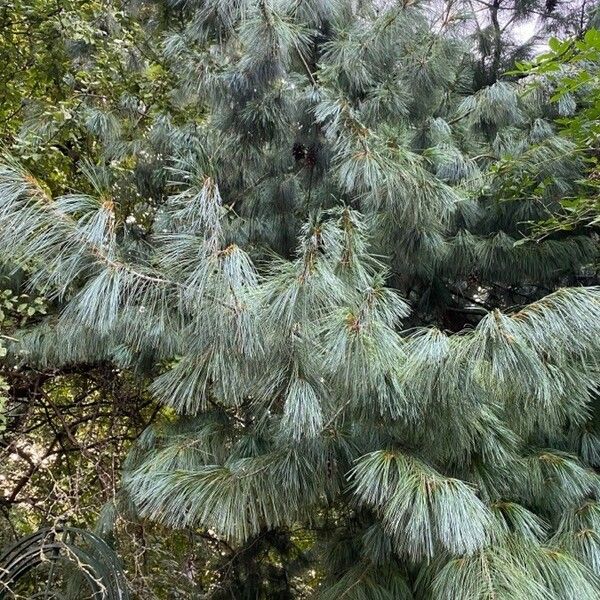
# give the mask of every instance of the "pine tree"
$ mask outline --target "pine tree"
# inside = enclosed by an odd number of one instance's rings
[[[429,4],[299,0],[215,1],[173,3],[161,12],[139,7],[147,31],[164,31],[156,58],[141,57],[166,73],[172,88],[158,108],[125,92],[113,104],[90,93],[71,116],[92,141],[88,159],[77,162],[79,190],[54,195],[41,178],[10,157],[0,166],[0,247],[5,261],[27,271],[29,285],[54,303],[50,316],[19,333],[10,353],[15,363],[45,368],[106,362],[133,374],[165,405],[162,422],[145,432],[128,458],[122,494],[105,515],[120,511],[194,532],[202,538],[197,561],[214,569],[201,584],[209,598],[301,598],[314,593],[325,599],[588,600],[600,598],[600,435],[597,404],[600,289],[577,284],[595,282],[596,240],[588,234],[554,236],[534,244],[525,243],[531,223],[547,215],[575,186],[585,166],[569,142],[555,133],[554,118],[577,109],[576,96],[552,105],[550,82],[530,91],[523,82],[502,78],[482,88],[462,15],[450,4],[439,14]]]

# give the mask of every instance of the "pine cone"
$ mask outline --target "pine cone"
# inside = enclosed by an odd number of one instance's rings
[[[306,155],[306,147],[302,144],[298,142],[297,142],[293,144],[292,150],[292,154],[296,162],[298,162],[304,159]]]

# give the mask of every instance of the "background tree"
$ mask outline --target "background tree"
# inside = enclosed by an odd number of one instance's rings
[[[562,198],[560,208],[539,224],[536,230],[536,236],[560,235],[563,230],[575,231],[585,227],[596,228],[599,222],[598,187],[598,143],[600,132],[600,108],[599,79],[597,67],[600,54],[600,37],[597,30],[589,30],[582,39],[560,41],[553,37],[550,42],[550,51],[536,58],[535,63],[519,65],[519,71],[529,76],[531,89],[545,84],[555,90],[551,100],[559,107],[558,127],[562,136],[571,141],[585,165],[584,175],[573,195]],[[561,112],[560,107],[574,106],[576,102],[579,108]]]

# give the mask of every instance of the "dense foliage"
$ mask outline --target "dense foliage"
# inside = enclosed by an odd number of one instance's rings
[[[551,100],[557,103],[572,102],[576,96],[578,103],[578,109],[562,116],[558,121],[561,134],[575,144],[575,149],[586,166],[586,172],[574,194],[561,198],[561,208],[534,228],[538,237],[562,230],[574,231],[582,227],[594,227],[600,224],[598,145],[600,134],[600,75],[598,71],[598,65],[600,61],[600,31],[591,28],[583,37],[561,42],[553,38],[550,41],[550,51],[538,57],[533,64],[519,65],[520,71],[534,76],[536,80],[544,81],[551,80],[555,89]]]
[[[348,2],[344,0],[283,0],[120,3],[23,0],[9,3],[0,54],[13,71],[2,95],[0,131],[6,150],[0,169],[0,247],[4,263],[5,422],[1,442],[8,468],[0,480],[7,538],[58,519],[95,527],[120,551],[138,598],[504,599],[583,600],[600,598],[600,438],[597,389],[600,329],[596,219],[564,225],[564,210],[594,184],[597,147],[597,14],[591,5],[547,2]],[[552,53],[525,67],[521,63],[548,32],[577,38],[551,44]],[[539,17],[539,35],[522,44],[515,25]]]

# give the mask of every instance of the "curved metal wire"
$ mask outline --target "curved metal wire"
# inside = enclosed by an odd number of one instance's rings
[[[7,598],[7,592],[23,577],[39,564],[50,562],[53,570],[56,562],[64,562],[76,567],[79,578],[85,582],[94,600],[129,600],[127,584],[117,556],[105,541],[89,531],[66,526],[51,528],[44,528],[31,535],[21,539],[8,549],[0,558],[0,600]],[[78,585],[77,578],[72,578],[71,585]]]

